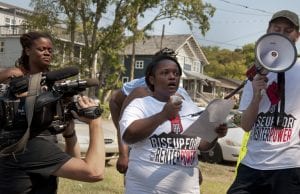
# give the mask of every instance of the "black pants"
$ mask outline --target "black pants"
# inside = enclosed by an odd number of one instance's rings
[[[227,192],[227,194],[300,194],[300,168],[295,168],[276,170],[259,170],[253,169],[242,164],[239,164],[237,176],[235,180]]]

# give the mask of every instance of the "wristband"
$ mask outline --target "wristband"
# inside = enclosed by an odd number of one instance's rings
[[[71,134],[67,135],[63,135],[64,138],[71,138],[75,136],[76,135],[76,131],[74,129],[73,132]]]

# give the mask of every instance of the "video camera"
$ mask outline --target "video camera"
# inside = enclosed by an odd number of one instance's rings
[[[31,136],[35,136],[47,129],[49,130],[51,134],[62,133],[72,117],[71,110],[75,111],[79,116],[83,116],[89,118],[96,118],[101,115],[102,111],[98,106],[82,109],[78,109],[77,96],[88,88],[98,86],[98,80],[94,79],[78,80],[64,80],[78,74],[78,69],[73,67],[68,67],[62,69],[45,73],[42,74],[40,91],[35,100],[33,116],[30,128]],[[25,104],[26,95],[22,95],[28,91],[29,83],[29,77],[27,76],[12,78],[8,84],[0,84],[0,148],[11,144],[17,141],[23,135],[27,128]]]

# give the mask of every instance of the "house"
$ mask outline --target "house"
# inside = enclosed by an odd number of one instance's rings
[[[25,19],[26,14],[27,15],[31,15],[33,12],[29,10],[23,8],[8,4],[0,2],[0,27],[1,25],[0,31],[2,35],[7,34],[21,33],[23,32],[18,32],[19,29],[13,27],[17,26],[22,25]]]
[[[22,52],[22,48],[20,44],[20,36],[27,32],[24,23],[26,19],[26,16],[33,14],[33,11],[24,9],[16,6],[0,2],[0,70],[6,68],[15,66],[16,60],[20,57]],[[53,61],[53,65],[60,66],[65,64],[70,61],[70,56],[67,56],[66,49],[71,42],[68,34],[65,27],[59,26],[52,26],[55,32],[55,36],[58,40],[55,47],[55,61]],[[84,45],[82,37],[79,35],[75,37],[74,54],[72,60],[80,64],[81,62],[81,50]]]
[[[143,40],[136,43],[135,50],[135,61],[134,78],[143,77],[147,66],[151,61],[153,54],[163,48],[167,47],[174,50],[177,54],[177,59],[181,66],[183,71],[183,74],[180,82],[180,86],[184,87],[195,102],[199,104],[199,106],[204,106],[210,101],[217,96],[216,87],[221,82],[218,80],[208,76],[203,73],[204,66],[209,64],[209,63],[199,44],[196,40],[193,35],[187,34],[181,35],[173,35],[157,36],[153,36],[148,39]],[[126,71],[122,78],[122,81],[125,82],[129,81],[131,65],[132,51],[132,45],[130,45],[125,48],[124,55],[124,63]]]
[[[0,2],[0,69],[3,68],[14,66],[16,59],[20,56],[21,52],[19,40],[20,34],[24,33],[24,28],[20,28],[20,27],[23,23],[25,19],[25,16],[32,13],[31,11],[18,7],[4,3]]]
[[[224,98],[228,98],[232,99],[237,103],[235,104],[239,104],[240,98],[244,84],[245,84],[244,82],[239,80],[222,77],[218,77],[220,78],[215,78],[221,82],[218,84],[217,85],[217,91],[223,99]]]

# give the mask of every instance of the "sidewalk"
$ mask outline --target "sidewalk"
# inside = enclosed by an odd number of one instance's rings
[[[102,119],[102,127],[105,128],[110,128],[116,131],[116,129],[114,125],[112,120],[110,119]]]

